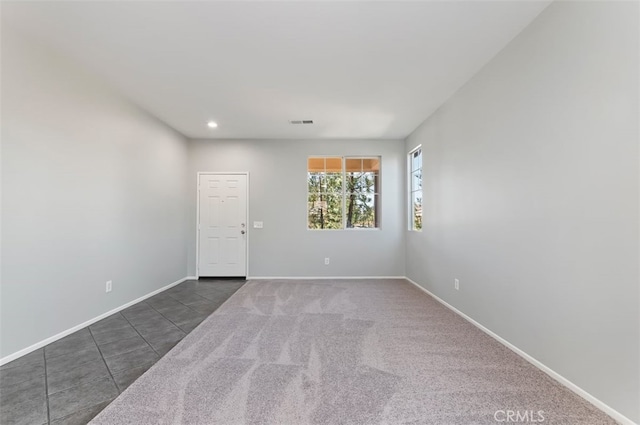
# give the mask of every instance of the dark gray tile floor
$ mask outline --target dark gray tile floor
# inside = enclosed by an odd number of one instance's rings
[[[244,284],[245,280],[225,280],[202,279],[195,281],[187,281],[44,347],[0,367],[0,423],[4,425],[64,425],[86,424],[123,391]]]

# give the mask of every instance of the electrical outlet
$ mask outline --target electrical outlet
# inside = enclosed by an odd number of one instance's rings
[[[107,293],[112,291],[112,281],[110,280],[106,282],[106,291]]]
[[[455,290],[459,290],[459,279],[454,279],[454,286]]]
[[[327,256],[324,260],[324,264],[327,265],[331,264],[330,263],[330,258],[328,257]]]

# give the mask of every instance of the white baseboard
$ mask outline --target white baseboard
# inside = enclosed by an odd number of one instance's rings
[[[247,276],[246,280],[344,280],[367,279],[407,279],[403,276],[251,276]]]
[[[555,380],[592,404],[597,408],[605,413],[622,425],[637,425],[636,423],[578,386],[525,352],[490,330],[437,296],[432,293],[428,290],[407,277],[404,278],[419,289],[432,297],[437,301],[463,318],[532,364],[544,372]]]
[[[181,279],[134,300],[91,319],[39,342],[0,359],[0,366],[12,361],[31,352],[43,347],[73,333],[94,323],[133,305],[188,280],[196,279],[191,277],[186,277]]]

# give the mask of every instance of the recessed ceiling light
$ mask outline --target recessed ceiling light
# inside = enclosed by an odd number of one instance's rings
[[[208,127],[211,128],[216,128],[218,126],[216,122],[213,121],[209,121],[207,124]]]

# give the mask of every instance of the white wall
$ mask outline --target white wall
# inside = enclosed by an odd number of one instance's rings
[[[186,142],[184,138],[119,97],[70,62],[23,38],[4,24],[2,30],[2,241],[0,357],[6,356],[59,333],[186,276],[185,212]],[[113,279],[113,292],[105,294],[105,281]]]
[[[189,270],[189,274],[195,274],[196,224],[196,175],[198,171],[215,171],[219,172],[246,171],[250,172],[249,257],[249,276],[404,276],[404,147],[402,141],[362,141],[238,140],[194,140],[189,143]],[[381,226],[380,230],[307,231],[306,212],[306,175],[307,157],[315,155],[382,155]],[[264,229],[252,229],[252,221],[264,221]],[[331,257],[330,266],[324,266],[324,257]]]
[[[639,211],[638,2],[555,2],[437,112],[425,121],[406,141],[406,152],[421,143],[423,147],[425,194],[424,231],[407,235],[407,271],[409,277],[637,423],[640,419],[639,360]],[[453,290],[453,278],[460,278],[460,291]]]

